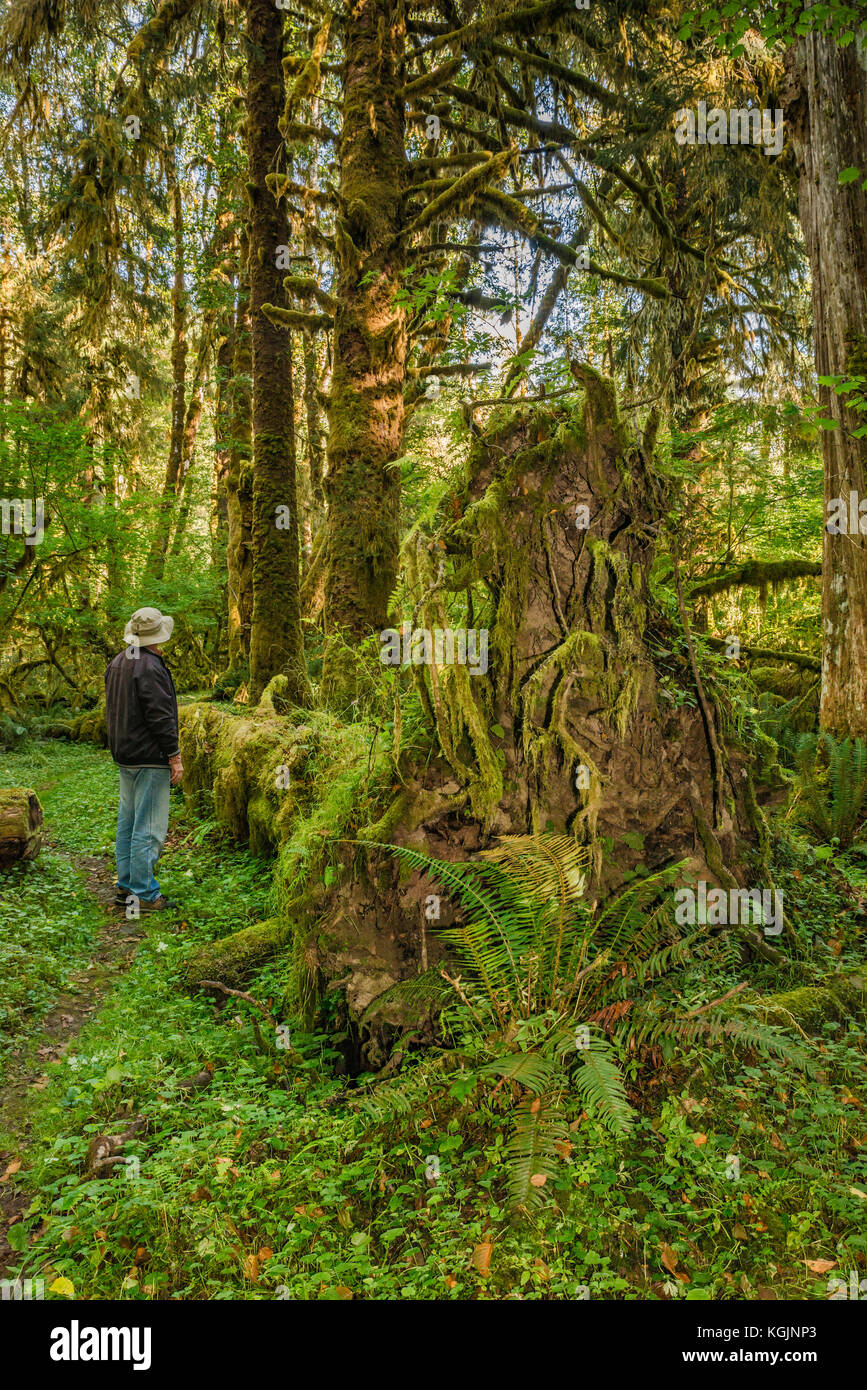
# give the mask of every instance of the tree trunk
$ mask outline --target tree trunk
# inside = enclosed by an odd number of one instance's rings
[[[282,272],[277,268],[278,248],[288,242],[287,215],[266,184],[267,174],[276,172],[282,141],[278,127],[284,104],[282,57],[283,16],[271,0],[247,0],[247,134],[249,173],[249,272],[252,349],[253,483],[253,608],[250,647],[250,699],[256,701],[271,678],[282,671],[289,679],[288,698],[302,704],[309,696],[299,612],[299,558],[296,490],[291,337],[261,314],[262,305],[282,301]]]
[[[216,310],[211,310],[204,316],[195,367],[183,427],[179,484],[182,494],[169,553],[172,559],[176,558],[182,547],[192,499],[192,483],[195,446],[204,405],[205,381],[208,358],[210,354]]]
[[[390,466],[400,453],[404,419],[403,391],[406,354],[405,317],[397,302],[405,256],[400,238],[406,170],[403,99],[405,27],[403,0],[357,0],[346,17],[340,196],[336,235],[336,310],[334,330],[334,366],[330,390],[327,494],[329,567],[325,595],[326,633],[344,639],[327,644],[323,670],[325,697],[349,694],[354,680],[345,663],[345,641],[356,641],[383,627],[398,567],[399,474]]]
[[[227,565],[228,667],[236,672],[248,664],[253,601],[252,554],[251,374],[252,370],[248,272],[247,268],[248,246],[246,232],[241,235],[240,258],[241,268],[234,328],[229,465],[226,481],[226,497],[228,530]]]
[[[215,438],[214,465],[210,524],[211,546],[211,565],[215,574],[220,574],[228,561],[229,541],[227,486],[231,455],[231,414],[232,366],[235,346],[234,325],[234,306],[230,306],[221,316],[219,331],[220,335],[216,355]],[[222,585],[217,651],[219,663],[227,659],[228,583]]]
[[[169,174],[169,190],[172,207],[174,258],[174,276],[172,294],[172,310],[173,316],[171,357],[172,391],[170,439],[163,491],[147,567],[150,575],[160,578],[164,575],[167,546],[182,460],[185,412],[187,343],[186,338],[186,305],[184,233],[182,193],[177,173],[176,155],[172,152]]]
[[[867,51],[856,42],[844,49],[821,31],[803,38],[788,56],[790,91],[787,111],[800,170],[800,213],[812,274],[815,359],[818,376],[867,375],[867,211],[861,185],[867,166]],[[867,539],[857,527],[834,534],[826,524],[835,511],[828,505],[840,498],[848,520],[851,494],[855,494],[854,517],[867,497],[867,440],[852,438],[852,431],[865,423],[865,418],[846,408],[846,397],[820,386],[822,415],[837,420],[838,428],[822,432],[826,526],[823,533],[822,664],[821,727],[836,736],[867,737]],[[840,186],[837,175],[853,165],[863,172],[855,182]]]

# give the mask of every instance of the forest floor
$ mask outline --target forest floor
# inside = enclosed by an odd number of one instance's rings
[[[506,1127],[496,1099],[437,1084],[431,1061],[415,1059],[384,1089],[336,1078],[340,1037],[302,1032],[291,1018],[291,1051],[265,1045],[248,1004],[190,997],[180,982],[189,949],[267,916],[272,865],[229,843],[215,824],[198,822],[174,793],[172,826],[159,880],[181,909],[132,923],[109,911],[117,775],[107,753],[82,745],[35,742],[0,758],[0,783],[34,786],[43,802],[49,839],[38,861],[0,876],[0,1276],[44,1279],[47,1296],[107,1299],[569,1299],[827,1299],[828,1278],[867,1274],[867,1139],[864,1030],[830,1023],[815,1044],[821,1068],[809,1077],[782,1060],[705,1046],[630,1075],[630,1099],[640,1116],[627,1140],[617,1141],[574,1104],[561,1171],[531,1219],[510,1216],[504,1194]],[[864,928],[837,873],[789,848],[778,866],[805,939],[840,941],[852,959],[865,959]],[[120,1131],[140,1121],[113,1176],[95,1177],[87,1160],[96,1136]],[[247,988],[279,1015],[291,968],[285,960],[261,971]],[[752,988],[781,989],[757,964],[749,977]],[[737,981],[706,981],[708,999]],[[197,1073],[206,1084],[191,1089],[182,1082]],[[739,1155],[740,1176],[732,1180],[731,1153]]]

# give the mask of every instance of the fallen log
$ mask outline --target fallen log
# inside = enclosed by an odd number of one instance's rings
[[[15,862],[35,859],[41,850],[43,835],[43,811],[35,791],[25,788],[2,788],[0,792],[0,867],[6,867]]]

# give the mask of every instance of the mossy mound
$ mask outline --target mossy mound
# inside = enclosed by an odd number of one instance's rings
[[[849,1019],[867,1019],[867,979],[858,974],[848,975],[841,974],[830,977],[820,985],[803,986],[754,1000],[752,1006],[760,1012],[764,1021],[785,1027],[795,1027],[807,1033],[819,1033],[828,1022],[844,1022]]]
[[[34,790],[27,788],[0,788],[0,867],[5,867],[20,860],[33,860],[39,855],[42,845],[43,810]]]
[[[98,748],[107,748],[108,744],[105,704],[103,700],[99,705],[68,720],[51,722],[40,731],[47,737],[67,738],[73,741],[91,743]]]
[[[188,987],[196,990],[204,980],[218,981],[230,988],[238,988],[252,973],[279,953],[285,943],[285,930],[277,918],[271,918],[243,929],[228,936],[202,946],[194,951],[185,964],[184,975]]]
[[[313,750],[314,732],[308,724],[293,724],[280,710],[280,690],[270,683],[257,707],[238,717],[202,702],[181,708],[179,717],[180,745],[184,767],[184,790],[195,798],[205,791],[213,790],[215,815],[238,840],[248,841],[253,854],[272,855],[291,834],[306,799],[307,764]]]

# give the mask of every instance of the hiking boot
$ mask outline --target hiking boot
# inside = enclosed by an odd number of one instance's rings
[[[142,912],[150,912],[171,910],[176,909],[179,905],[177,901],[161,895],[155,899],[150,901],[142,900],[139,905]]]
[[[113,901],[113,905],[119,907],[127,905],[128,900],[132,895],[130,890],[116,890]]]

